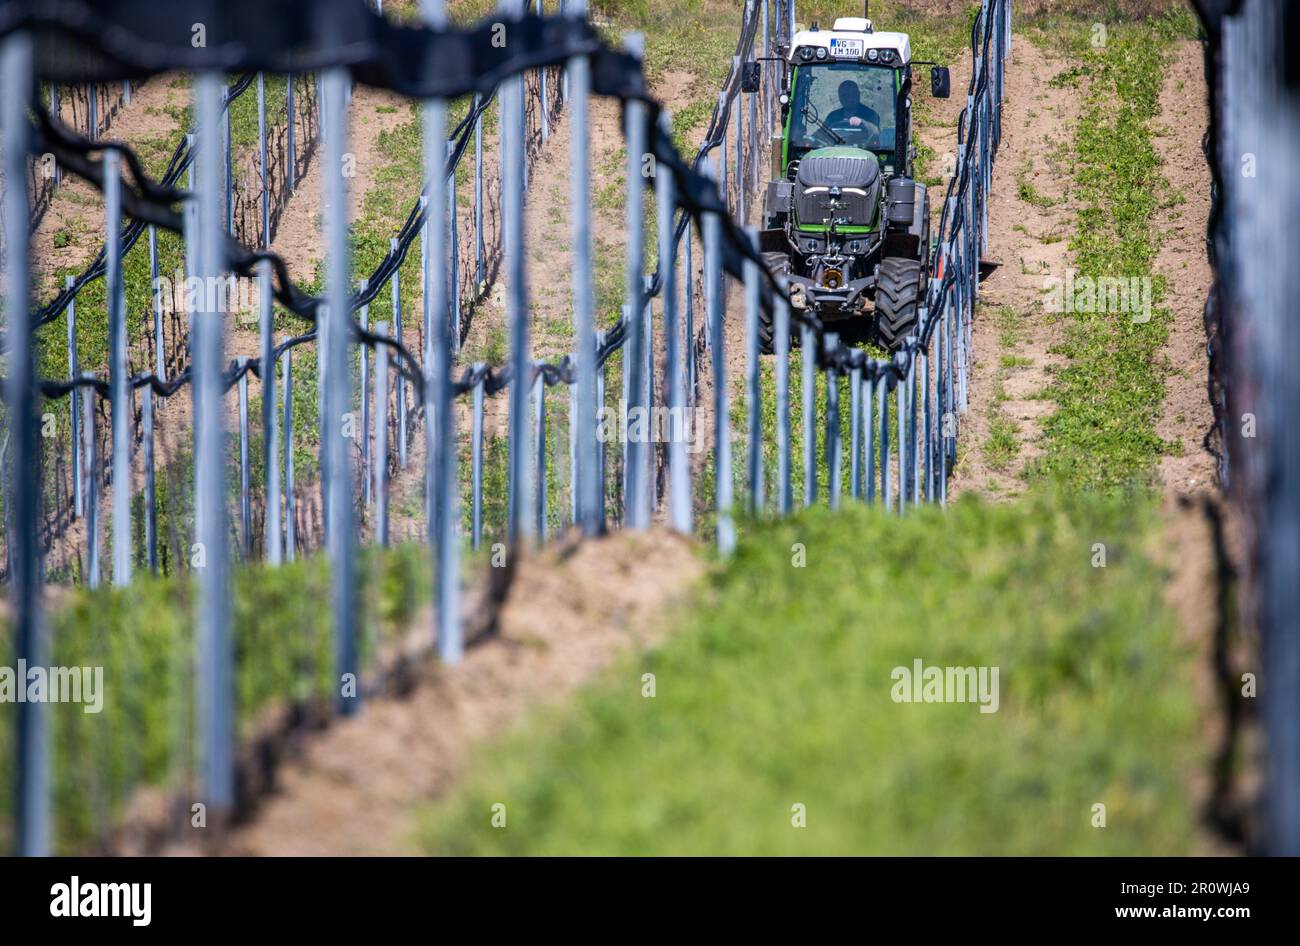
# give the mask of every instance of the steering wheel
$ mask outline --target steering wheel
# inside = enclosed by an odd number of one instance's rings
[[[850,136],[861,139],[863,144],[872,145],[879,141],[880,135],[879,126],[864,119],[859,125],[839,125],[832,128],[833,132],[841,137]]]

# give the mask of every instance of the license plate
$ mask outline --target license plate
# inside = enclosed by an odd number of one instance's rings
[[[864,41],[859,39],[831,38],[830,43],[830,55],[834,58],[861,58],[864,51]]]

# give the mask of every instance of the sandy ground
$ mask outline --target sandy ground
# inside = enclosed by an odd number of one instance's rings
[[[38,298],[49,300],[61,289],[54,276],[60,268],[84,269],[103,245],[104,231],[103,200],[97,189],[69,173],[55,192],[50,206],[32,236],[33,277]],[[175,83],[172,75],[161,75],[134,90],[131,104],[122,106],[103,135],[105,139],[125,142],[147,161],[164,152],[163,159],[169,156],[181,133],[169,108],[184,105],[188,95],[187,88]],[[53,537],[46,555],[46,568],[55,570],[70,567],[77,571],[74,561],[86,562],[87,534],[85,519],[71,519],[69,509],[56,510],[62,524]],[[109,533],[112,496],[112,483],[102,485],[100,532],[102,538]],[[66,314],[45,330],[66,338]],[[134,364],[142,364],[146,342],[128,354]],[[82,371],[104,373],[105,366],[81,362]],[[106,540],[101,564],[107,574],[109,553]],[[100,460],[107,460],[107,439],[101,447]],[[158,460],[164,460],[166,446],[160,442]],[[136,485],[143,483],[143,470],[139,470]],[[100,420],[107,422],[106,408]],[[184,394],[177,397],[189,402]]]
[[[70,177],[55,195],[54,201],[34,236],[36,269],[51,295],[55,289],[51,276],[60,266],[86,266],[102,242],[102,199],[92,187]],[[142,86],[116,116],[106,137],[127,142],[144,158],[167,157],[181,132],[172,111],[189,103],[189,86],[165,74]],[[187,388],[169,398],[157,400],[158,410],[155,426],[155,461],[159,486],[175,472],[169,467],[180,452],[189,449],[192,430],[192,396]],[[85,519],[68,519],[55,537],[47,556],[47,566],[56,569],[80,560],[84,568],[87,552],[87,526]],[[225,344],[227,359],[260,354],[257,336],[236,318],[228,320]],[[101,485],[100,506],[101,564],[107,566],[113,484],[107,480]],[[131,348],[130,360],[137,371],[152,363],[151,339],[142,339]],[[145,481],[140,443],[132,444],[132,490],[142,490]],[[109,420],[107,409],[101,402],[98,423],[101,439],[100,460],[107,463],[111,437],[106,433]],[[228,432],[237,439],[238,395],[234,388],[226,397]],[[143,395],[135,393],[136,426],[139,430]],[[73,235],[64,247],[55,248],[55,234]],[[317,209],[309,218],[319,224],[319,185],[316,181]],[[360,146],[374,148],[373,141],[358,134]],[[250,397],[259,389],[257,378],[250,378]],[[82,370],[103,370],[103,366],[82,364]],[[364,160],[359,161],[359,178],[367,173]],[[291,266],[291,272],[301,275],[301,267]],[[286,215],[282,230],[294,219]],[[159,536],[159,546],[166,544],[167,536]],[[170,333],[171,320],[165,319],[165,329]],[[248,159],[246,154],[236,156],[238,161]]]
[[[1212,276],[1205,245],[1206,222],[1210,208],[1211,179],[1201,142],[1209,121],[1202,48],[1198,42],[1181,42],[1166,76],[1160,98],[1162,131],[1154,141],[1162,159],[1162,171],[1174,189],[1183,196],[1184,202],[1160,212],[1156,222],[1163,236],[1155,267],[1166,279],[1166,303],[1173,316],[1169,340],[1163,351],[1171,366],[1163,412],[1156,428],[1161,438],[1179,443],[1181,452],[1161,458],[1159,473],[1167,490],[1178,494],[1217,490],[1215,464],[1202,442],[1214,421],[1206,386],[1208,367],[1203,311]]]
[[[690,541],[662,530],[644,534],[620,533],[598,541],[564,540],[518,565],[508,596],[491,631],[481,636],[454,671],[429,660],[417,672],[417,684],[407,696],[374,700],[358,717],[335,724],[308,743],[303,754],[281,770],[277,787],[251,823],[235,829],[220,849],[222,853],[264,855],[361,855],[413,853],[411,811],[447,790],[483,741],[502,733],[535,707],[560,702],[608,666],[628,646],[651,646],[667,632],[662,614],[682,597],[704,568]],[[191,853],[186,844],[165,853]]]
[[[1042,450],[1038,443],[1042,418],[1051,411],[1053,403],[1038,396],[1048,384],[1051,366],[1060,360],[1049,352],[1059,332],[1043,305],[1042,287],[1047,276],[1063,278],[1070,261],[1067,244],[1075,213],[1069,192],[1071,173],[1067,161],[1079,108],[1078,90],[1050,87],[1044,80],[1066,66],[1023,38],[1013,44],[1012,59],[1007,69],[1002,142],[994,169],[988,209],[988,256],[1001,264],[982,284],[980,306],[974,315],[974,360],[971,366],[968,413],[961,418],[958,462],[949,489],[950,496],[973,490],[986,496],[1011,497],[1023,489],[1022,470]],[[1019,449],[1008,465],[994,464],[985,449],[992,422],[1000,415],[1014,422]],[[1021,197],[1021,181],[1027,181],[1045,200],[1032,202]],[[1014,363],[1003,362],[1003,356],[1014,356]]]
[[[970,410],[962,422],[960,458],[950,490],[1006,498],[1023,489],[1022,471],[1042,451],[1036,440],[1053,403],[1040,397],[1059,358],[1050,352],[1060,330],[1041,304],[1045,275],[1061,276],[1071,264],[1067,245],[1077,208],[1070,195],[1070,147],[1080,104],[1077,90],[1050,88],[1040,77],[1055,75],[1064,65],[1028,41],[1015,44],[1007,82],[1003,140],[989,204],[989,255],[1002,264],[984,283],[974,331],[975,356],[970,381]],[[1222,568],[1231,569],[1235,555],[1233,522],[1225,517],[1221,534],[1214,527],[1218,493],[1213,459],[1201,443],[1213,420],[1205,386],[1207,366],[1202,310],[1212,277],[1205,252],[1204,233],[1209,207],[1210,175],[1200,145],[1208,120],[1201,45],[1187,40],[1177,46],[1163,85],[1155,145],[1162,159],[1162,172],[1184,200],[1159,212],[1154,223],[1162,239],[1155,268],[1167,278],[1167,304],[1173,316],[1169,340],[1162,353],[1170,370],[1157,432],[1180,448],[1160,460],[1158,471],[1167,496],[1161,510],[1165,528],[1156,533],[1151,552],[1167,571],[1166,597],[1178,620],[1180,639],[1198,652],[1197,673],[1207,745],[1221,753],[1237,738],[1220,704],[1220,662],[1240,659],[1239,644],[1225,645],[1226,627],[1233,622],[1220,599]],[[1249,803],[1252,785],[1221,783],[1213,766],[1189,767],[1191,795],[1217,815]],[[1019,449],[1010,466],[992,469],[984,447],[991,422],[999,414],[1015,422]],[[1217,854],[1239,851],[1221,832],[1206,837]],[[1021,182],[1029,183],[1047,201],[1021,197]]]
[[[103,244],[103,202],[98,190],[74,175],[65,173],[44,216],[32,236],[34,294],[43,299],[53,296],[61,287],[55,284],[54,275],[59,268],[84,267]],[[183,103],[187,92],[172,85],[173,76],[161,75],[133,90],[131,103],[121,107],[101,136],[105,140],[124,141],[148,158],[154,153],[147,145],[164,138],[169,149],[175,145],[179,133],[175,121],[165,108]],[[56,246],[56,234],[59,242],[65,242],[63,246]]]
[[[1053,75],[1065,66],[1028,41],[1016,42],[1008,75],[1002,149],[994,173],[989,208],[989,255],[1002,265],[983,283],[974,336],[975,353],[970,382],[970,410],[962,422],[962,443],[951,492],[976,491],[988,496],[1012,497],[1023,488],[1023,471],[1040,453],[1041,422],[1053,405],[1041,395],[1059,358],[1051,352],[1061,329],[1042,305],[1046,277],[1062,278],[1071,263],[1068,242],[1077,208],[1070,194],[1071,135],[1080,110],[1078,90],[1051,87],[1040,78]],[[1157,433],[1180,448],[1159,461],[1159,475],[1172,495],[1215,488],[1213,460],[1201,443],[1213,420],[1205,389],[1206,357],[1202,311],[1211,276],[1205,252],[1204,229],[1209,207],[1209,177],[1200,142],[1208,121],[1200,45],[1189,40],[1178,46],[1162,92],[1156,144],[1162,159],[1162,171],[1184,201],[1159,212],[1155,222],[1162,240],[1155,268],[1167,278],[1169,308],[1174,317],[1169,341],[1162,353],[1170,369]],[[985,445],[992,421],[1000,415],[1015,422],[1019,447],[1011,464],[992,466]],[[1024,199],[1021,183],[1032,187]]]

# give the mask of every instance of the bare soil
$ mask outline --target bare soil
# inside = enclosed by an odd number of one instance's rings
[[[558,703],[611,664],[618,654],[633,646],[651,646],[668,631],[663,616],[705,569],[689,540],[663,530],[646,533],[619,533],[597,541],[565,540],[519,563],[507,598],[496,617],[494,630],[467,651],[463,663],[451,670],[429,658],[417,673],[416,685],[406,697],[374,700],[361,715],[334,725],[309,742],[302,757],[283,769],[277,789],[251,824],[234,829],[221,851],[241,855],[364,855],[413,853],[411,810],[446,791],[483,743],[502,733],[535,707]],[[181,846],[166,853],[196,853],[191,846]]]
[[[61,289],[56,275],[61,268],[83,269],[94,257],[104,242],[104,205],[100,192],[77,176],[66,174],[32,237],[34,291],[39,299],[49,300]],[[132,101],[119,109],[102,138],[126,143],[146,162],[166,160],[182,133],[173,111],[185,105],[189,90],[170,73],[155,77],[133,91]],[[69,509],[55,512],[65,520],[54,536],[46,556],[47,569],[62,570],[79,558],[85,566],[87,538],[86,519],[72,519]],[[100,539],[109,533],[113,484],[105,483],[100,490]],[[159,425],[158,461],[163,464],[168,453],[164,423]],[[81,371],[103,373],[106,366],[81,362]],[[62,332],[67,321],[61,317],[46,332]],[[101,561],[107,575],[107,551]],[[189,400],[187,395],[181,394],[171,400]],[[137,476],[137,486],[143,482],[143,470]],[[101,451],[100,460],[106,460],[106,451]]]
[[[1166,397],[1156,431],[1165,440],[1178,446],[1160,460],[1159,473],[1167,492],[1185,494],[1218,490],[1214,459],[1203,445],[1214,419],[1206,387],[1208,368],[1203,310],[1212,275],[1206,249],[1206,223],[1209,215],[1211,178],[1201,145],[1209,120],[1202,46],[1194,41],[1179,43],[1160,96],[1162,129],[1154,141],[1162,160],[1162,172],[1183,201],[1160,212],[1156,222],[1163,236],[1155,267],[1166,279],[1166,305],[1173,316],[1169,339],[1163,351],[1171,370],[1166,382]]]
[[[1072,178],[1068,162],[1080,104],[1077,90],[1050,87],[1044,78],[1057,74],[1064,64],[1024,39],[1013,43],[1012,59],[1007,68],[1002,138],[988,202],[988,255],[1001,265],[983,282],[973,330],[974,358],[970,373],[969,410],[961,419],[958,462],[949,490],[952,495],[972,491],[988,497],[1011,497],[1023,490],[1025,468],[1040,452],[1041,421],[1053,407],[1042,395],[1058,357],[1050,353],[1059,331],[1043,304],[1042,291],[1046,277],[1063,278],[1071,262],[1067,246],[1075,212],[1069,189]],[[997,422],[1014,424],[1016,448],[1010,459],[989,449],[989,437]]]
[[[48,298],[61,290],[54,277],[58,269],[68,267],[83,268],[103,244],[103,200],[97,189],[73,174],[64,174],[48,209],[32,236],[33,291],[38,298]],[[143,159],[152,160],[164,146],[168,153],[178,140],[179,128],[168,108],[184,104],[188,92],[173,85],[174,75],[163,74],[133,90],[131,103],[122,106],[100,138],[128,143]],[[56,246],[56,234],[64,246]]]

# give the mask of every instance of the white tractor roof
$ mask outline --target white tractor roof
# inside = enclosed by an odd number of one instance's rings
[[[801,30],[796,33],[789,51],[790,62],[801,63],[797,51],[801,46],[827,47],[829,59],[820,61],[832,61],[859,57],[847,56],[842,52],[846,45],[850,49],[858,49],[857,43],[861,43],[862,59],[866,60],[866,51],[872,49],[892,49],[896,55],[898,64],[907,64],[911,59],[910,40],[908,34],[895,32],[871,32],[871,22],[865,18],[857,17],[844,17],[836,20],[831,30]],[[841,51],[838,56],[830,51],[837,46]],[[846,39],[852,43],[845,44]]]

